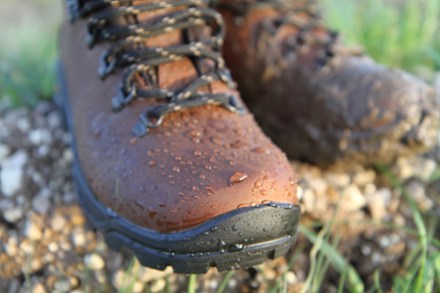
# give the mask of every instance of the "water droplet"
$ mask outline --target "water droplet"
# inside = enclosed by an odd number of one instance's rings
[[[101,128],[95,125],[93,126],[92,127],[92,132],[95,137],[100,137],[102,133],[102,132]]]
[[[231,148],[238,149],[243,147],[247,144],[246,143],[240,140],[238,140],[236,141],[231,144]]]
[[[193,130],[187,132],[187,136],[191,138],[199,137],[201,136],[201,132],[198,130],[193,129]]]
[[[138,201],[134,201],[134,202],[137,206],[143,210],[145,209],[144,205]]]
[[[238,171],[231,176],[229,180],[230,184],[235,184],[243,181],[248,178],[248,175],[245,173]]]
[[[212,166],[210,165],[205,165],[205,169],[208,170],[212,170]]]
[[[156,166],[157,162],[154,160],[150,160],[149,162],[149,166],[152,167]]]
[[[199,191],[200,190],[198,186],[192,186],[192,190],[195,191]]]
[[[233,225],[232,228],[233,231],[237,231],[238,229],[239,228],[235,225]]]
[[[205,179],[206,177],[206,175],[204,174],[200,174],[199,177],[201,179]]]
[[[210,230],[212,232],[214,232],[218,230],[218,227],[214,226],[215,227],[211,227]]]
[[[269,151],[265,148],[261,146],[257,147],[256,147],[251,150],[251,152],[261,154],[265,153],[269,153]]]
[[[174,172],[179,173],[180,172],[180,168],[178,166],[174,166],[173,169]]]
[[[154,152],[152,150],[148,150],[147,155],[150,157],[154,155]]]
[[[255,187],[258,188],[262,186],[263,185],[263,181],[261,180],[257,180],[254,184]]]
[[[226,243],[222,240],[219,239],[217,243],[218,248],[219,247],[222,247],[226,245]]]
[[[202,156],[202,152],[200,150],[196,150],[195,152],[194,150],[194,155],[199,157]]]
[[[207,187],[204,187],[204,189],[207,193],[206,192],[206,196],[211,196],[215,195],[215,191],[213,187],[209,186],[205,186]]]
[[[223,140],[219,139],[221,138],[215,137],[211,137],[211,139],[210,139],[213,144],[221,146],[224,144]]]
[[[235,244],[231,246],[230,251],[238,251],[243,249],[243,244],[238,243],[236,244]]]
[[[268,191],[266,190],[261,190],[260,193],[262,196],[266,196],[268,193]]]
[[[155,212],[154,209],[150,206],[149,205],[147,209],[148,211],[148,215],[150,218],[154,218],[157,214],[156,210]]]
[[[180,161],[182,160],[182,157],[178,156],[177,157],[176,155],[175,160]]]

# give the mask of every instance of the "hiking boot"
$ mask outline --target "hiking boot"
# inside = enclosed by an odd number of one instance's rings
[[[227,35],[224,48],[224,56],[233,76],[238,83],[241,94],[265,132],[293,159],[300,159],[323,166],[337,162],[341,164],[358,162],[362,164],[389,163],[397,157],[427,151],[436,143],[439,120],[438,101],[434,90],[422,81],[407,73],[377,64],[359,50],[350,49],[343,45],[337,33],[331,31],[324,25],[313,1],[236,1],[222,0],[219,7],[227,25]]]
[[[163,1],[91,0],[87,1],[66,1],[71,23],[67,22],[61,28],[60,100],[66,112],[68,127],[73,135],[74,167],[73,173],[83,211],[93,226],[102,231],[108,244],[113,248],[125,247],[134,252],[143,265],[159,269],[172,266],[176,273],[205,273],[211,265],[222,271],[259,264],[266,258],[274,258],[286,253],[294,241],[300,212],[297,202],[295,181],[287,157],[264,135],[242,102],[221,56],[224,26],[222,16],[208,6],[211,1]]]

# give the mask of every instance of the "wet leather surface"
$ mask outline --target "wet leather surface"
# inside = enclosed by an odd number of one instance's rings
[[[269,202],[278,202],[297,204],[295,179],[286,157],[262,132],[250,114],[239,115],[218,106],[206,106],[169,114],[163,124],[142,138],[134,138],[131,133],[140,113],[150,106],[159,103],[153,100],[137,100],[116,114],[111,109],[111,99],[114,95],[121,79],[121,71],[109,76],[105,81],[100,81],[97,74],[99,57],[108,44],[102,42],[89,51],[84,42],[86,27],[84,21],[79,21],[72,26],[67,24],[62,28],[60,36],[62,61],[66,76],[79,158],[85,176],[97,198],[120,215],[139,225],[161,232],[172,232],[195,226],[218,215],[243,207]],[[160,85],[177,88],[189,82],[196,74],[193,64],[186,59],[159,67]],[[171,42],[175,36],[171,35],[156,39],[157,44]],[[223,85],[213,85],[208,91],[226,91]],[[239,93],[230,90],[234,95]],[[237,172],[244,174],[238,177]]]

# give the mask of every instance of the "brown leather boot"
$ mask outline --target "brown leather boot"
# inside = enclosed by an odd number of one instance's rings
[[[430,87],[415,77],[401,71],[387,68],[378,64],[358,51],[347,49],[339,40],[338,35],[325,27],[313,1],[222,0],[219,7],[227,25],[227,35],[224,48],[225,58],[246,102],[263,128],[286,153],[290,158],[301,159],[320,165],[327,165],[336,161],[350,164],[357,162],[365,164],[386,163],[400,156],[426,151],[436,143],[439,118],[438,98]]]
[[[74,136],[74,177],[83,209],[92,224],[103,232],[109,245],[115,248],[126,246],[136,254],[142,264],[159,269],[171,265],[176,273],[204,273],[211,265],[222,271],[259,264],[267,257],[273,258],[285,253],[294,241],[299,217],[295,182],[290,165],[285,156],[261,131],[239,97],[221,55],[224,25],[221,15],[209,7],[210,1],[162,1],[91,0],[87,1],[67,1],[71,23],[66,22],[61,29],[60,97],[66,112],[68,125]]]

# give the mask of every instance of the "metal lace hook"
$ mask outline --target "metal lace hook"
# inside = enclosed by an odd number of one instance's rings
[[[121,110],[137,96],[137,91],[135,87],[131,88],[129,93],[127,95],[125,89],[121,86],[118,91],[117,95],[113,97],[112,102],[112,110],[116,112],[117,112]]]
[[[101,80],[105,80],[107,76],[111,74],[114,70],[116,66],[116,58],[111,58],[110,62],[107,61],[108,57],[105,53],[101,56],[100,61],[100,63],[98,69],[98,74],[101,79]]]
[[[154,109],[149,109],[145,112],[141,114],[138,121],[134,127],[133,126],[132,133],[133,135],[138,137],[142,137],[148,133],[150,129],[152,129],[156,128],[162,124],[164,117],[164,116],[155,109],[153,108]]]

